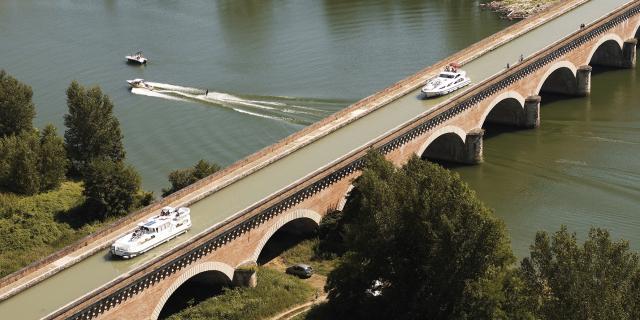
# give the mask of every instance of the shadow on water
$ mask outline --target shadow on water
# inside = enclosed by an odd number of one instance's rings
[[[519,131],[524,130],[517,127],[507,125],[486,123],[483,127],[485,131],[482,139],[491,139],[499,136],[505,134],[510,134]]]

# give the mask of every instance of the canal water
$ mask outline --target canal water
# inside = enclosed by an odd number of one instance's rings
[[[166,175],[174,169],[191,165],[202,158],[226,165],[256,151],[511,24],[478,7],[477,1],[459,0],[404,1],[364,0],[273,1],[265,0],[172,1],[60,0],[0,0],[0,67],[32,87],[37,108],[37,127],[52,121],[62,132],[66,88],[73,79],[85,85],[99,85],[112,99],[124,133],[128,159],[142,175],[144,187],[157,192],[168,185]],[[490,130],[485,145],[485,163],[480,166],[455,168],[508,225],[516,254],[524,255],[536,229],[556,230],[562,223],[583,234],[592,225],[609,228],[615,236],[629,239],[634,247],[640,246],[639,223],[640,186],[638,156],[640,117],[635,70],[601,72],[593,77],[593,97],[555,101],[543,104],[541,129],[511,132]],[[162,91],[128,90],[125,79],[142,78],[157,83]],[[147,67],[125,65],[124,56],[140,49],[151,59]]]

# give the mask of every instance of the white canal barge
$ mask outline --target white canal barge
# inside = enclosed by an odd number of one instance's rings
[[[470,84],[471,80],[470,78],[466,76],[466,72],[460,69],[456,63],[452,63],[446,67],[438,76],[427,81],[421,91],[427,98],[445,95]]]
[[[152,217],[145,221],[138,224],[136,229],[115,241],[112,245],[110,250],[112,254],[126,259],[134,257],[143,253],[188,231],[191,226],[190,209],[185,207],[177,209],[170,207],[164,207],[161,211],[160,215]]]

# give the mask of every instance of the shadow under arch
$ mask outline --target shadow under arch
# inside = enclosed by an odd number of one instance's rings
[[[578,90],[577,83],[577,67],[572,63],[568,61],[559,61],[551,66],[546,72],[540,80],[534,94],[541,95],[548,93],[562,95],[576,95]]]
[[[597,43],[592,48],[584,64],[585,65],[611,67],[621,66],[624,62],[623,48],[624,44],[624,40],[615,34],[608,34],[601,37]]]
[[[488,108],[484,112],[477,126],[480,128],[485,128],[486,124],[494,124],[508,126],[519,126],[524,120],[524,107],[525,99],[520,93],[513,91],[502,93],[490,103]]]
[[[291,238],[299,239],[309,235],[313,235],[316,232],[322,218],[322,216],[313,210],[305,209],[295,209],[280,216],[267,231],[261,239],[249,259],[241,264],[250,263],[255,263],[259,265],[269,261],[279,254],[283,251],[297,243],[299,241],[291,241]],[[274,247],[268,247],[267,244],[274,244]]]
[[[201,301],[218,293],[225,287],[230,286],[232,282],[234,271],[233,267],[221,262],[203,262],[192,267],[175,280],[165,292],[154,309],[150,319],[163,319],[172,314],[182,309],[188,305],[188,298],[193,298]]]
[[[453,126],[446,126],[435,132],[427,139],[416,153],[421,159],[437,162],[457,162],[454,160],[462,158],[466,151],[465,145],[466,133],[463,129]]]

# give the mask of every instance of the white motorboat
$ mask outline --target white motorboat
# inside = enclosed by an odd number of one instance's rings
[[[143,56],[142,51],[139,51],[132,55],[128,55],[124,58],[126,58],[128,62],[133,63],[142,64],[146,64],[148,60],[147,58]]]
[[[112,245],[110,250],[113,255],[128,259],[134,257],[143,253],[188,231],[191,226],[190,209],[183,206],[177,210],[171,207],[164,207],[161,211],[160,215],[153,217],[139,224],[136,229],[115,241]]]
[[[466,71],[460,70],[457,64],[452,63],[443,70],[438,76],[427,81],[421,90],[421,92],[425,94],[426,97],[434,97],[444,95],[452,92],[470,84],[470,78],[466,76]]]
[[[131,87],[136,88],[142,88],[146,89],[153,90],[153,86],[152,86],[144,81],[144,79],[136,78],[138,79],[128,80],[127,81],[127,82]]]

